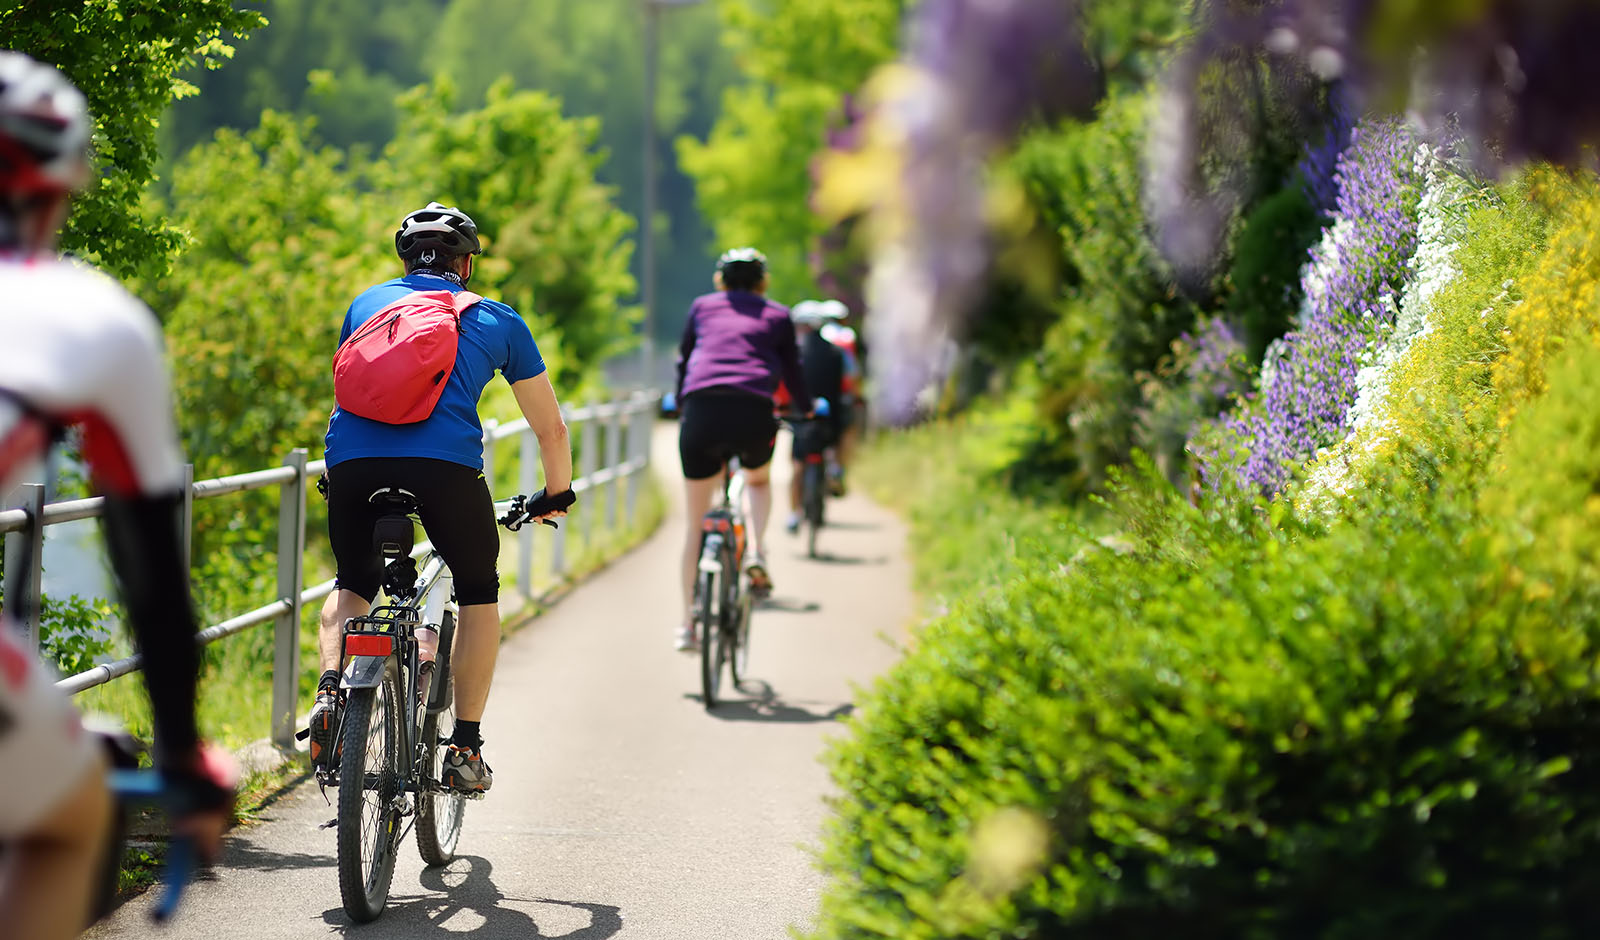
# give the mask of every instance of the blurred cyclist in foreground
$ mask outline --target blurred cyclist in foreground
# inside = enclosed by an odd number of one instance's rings
[[[88,267],[56,256],[56,236],[67,215],[69,194],[90,179],[88,149],[92,125],[83,95],[55,69],[16,52],[0,51],[0,305],[0,492],[9,493],[69,426],[82,428],[82,454],[105,501],[105,540],[143,665],[154,716],[157,766],[193,809],[173,825],[194,838],[203,856],[215,856],[232,801],[232,772],[227,759],[201,746],[194,712],[198,652],[180,529],[184,475],[157,321],[146,308],[113,281]],[[101,864],[109,845],[111,808],[98,741],[84,731],[72,706],[30,651],[20,648],[12,619],[23,612],[21,590],[9,590],[0,635],[0,763],[9,773],[0,802],[0,932],[9,937],[45,940],[75,936],[87,923]],[[20,586],[22,571],[7,572]]]
[[[738,248],[722,254],[714,276],[715,292],[698,297],[691,306],[680,345],[675,396],[681,415],[679,447],[686,492],[686,529],[682,560],[682,604],[675,646],[683,652],[698,649],[691,613],[701,520],[719,489],[728,458],[737,456],[747,481],[753,546],[746,556],[746,570],[757,594],[770,592],[773,583],[765,561],[765,534],[772,507],[770,468],[777,428],[772,398],[781,378],[797,401],[810,402],[788,309],[765,298],[768,282],[765,257],[753,248]]]

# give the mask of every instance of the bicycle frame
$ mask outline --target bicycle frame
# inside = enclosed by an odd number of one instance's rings
[[[432,550],[425,557],[424,569],[400,603],[377,606],[368,615],[348,620],[340,643],[350,657],[340,685],[349,690],[378,687],[382,683],[387,660],[397,656],[401,669],[403,702],[417,702],[420,649],[415,633],[419,627],[430,626],[440,632],[433,676],[434,686],[425,707],[428,714],[435,714],[450,706],[445,697],[449,692],[447,678],[454,625],[458,611],[454,598],[433,589],[448,576],[443,559]],[[419,740],[421,728],[415,709],[402,709],[400,753],[410,755],[411,771],[405,784],[405,792],[416,793],[422,788],[421,763],[427,756]],[[342,720],[335,740],[342,740],[344,731]],[[444,612],[452,613],[448,633]],[[392,565],[411,561],[399,558]]]

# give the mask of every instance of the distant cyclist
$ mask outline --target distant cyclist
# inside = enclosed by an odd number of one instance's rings
[[[417,497],[423,527],[450,570],[460,611],[452,658],[456,727],[440,781],[456,790],[484,792],[492,786],[492,772],[482,755],[481,724],[500,643],[497,564],[500,543],[489,484],[484,475],[482,430],[476,405],[497,370],[506,380],[539,442],[546,500],[535,504],[535,519],[566,515],[560,507],[537,513],[537,507],[571,504],[571,450],[565,423],[546,368],[525,320],[506,304],[465,293],[481,243],[474,220],[455,208],[433,203],[404,217],[393,241],[406,275],[370,288],[354,299],[342,323],[342,345],[379,314],[428,291],[460,305],[453,368],[447,369],[442,391],[425,419],[399,425],[334,408],[326,438],[330,541],[337,567],[337,587],[322,607],[319,642],[323,670],[310,719],[312,761],[330,766],[343,705],[340,689],[343,625],[369,612],[380,586],[384,561],[373,546],[374,522],[385,511],[368,500],[376,491],[391,486],[409,491]],[[422,657],[431,661],[438,635],[424,630]]]
[[[682,606],[676,648],[687,651],[697,648],[692,610],[701,521],[719,488],[723,469],[729,457],[738,457],[748,488],[753,544],[744,564],[757,592],[770,591],[772,582],[765,560],[765,533],[772,506],[770,468],[777,428],[772,399],[781,378],[799,401],[810,402],[788,309],[764,297],[768,284],[765,256],[753,248],[737,248],[721,255],[714,277],[715,292],[701,296],[691,304],[681,343],[677,371],[676,399],[682,415],[678,450],[686,483],[686,530],[682,558]]]
[[[853,456],[864,418],[862,390],[863,373],[859,341],[855,330],[843,322],[849,315],[849,308],[840,300],[830,299],[821,302],[828,320],[821,328],[821,336],[843,352],[845,364],[845,375],[839,409],[836,413],[838,434],[835,463],[830,472],[830,488],[834,495],[843,496],[845,489],[845,475]]]
[[[827,417],[795,428],[791,453],[793,468],[789,488],[790,513],[786,522],[787,531],[798,532],[802,518],[804,461],[811,456],[821,455],[828,465],[831,474],[835,473],[843,407],[842,401],[847,373],[846,359],[842,350],[822,338],[821,329],[843,315],[822,302],[807,300],[796,304],[791,314],[797,338],[805,381],[811,395],[828,403]]]
[[[0,51],[0,297],[0,495],[14,488],[69,425],[82,429],[82,455],[105,502],[106,545],[144,666],[155,726],[157,764],[194,809],[176,822],[208,857],[217,851],[233,796],[228,771],[199,741],[194,706],[199,655],[180,532],[184,474],[158,324],[147,308],[108,277],[56,255],[56,233],[67,217],[69,193],[89,180],[88,148],[92,126],[84,98],[57,70],[16,52]],[[111,806],[96,741],[81,728],[76,712],[32,654],[18,645],[10,616],[21,612],[19,597],[11,596],[0,629],[0,765],[8,769],[0,795],[0,934],[37,940],[75,936],[86,926],[102,860],[109,847]]]

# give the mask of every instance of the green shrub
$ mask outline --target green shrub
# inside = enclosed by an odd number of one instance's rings
[[[858,461],[851,475],[877,500],[905,514],[910,522],[916,585],[922,593],[942,602],[1005,581],[1021,560],[1060,557],[1076,550],[1084,539],[1080,526],[1093,516],[1088,507],[1068,505],[1060,493],[1036,488],[1031,494],[1017,491],[1007,473],[1033,423],[1029,398],[1017,394],[1002,404],[986,403],[946,422],[903,431],[880,432]]]
[[[1593,732],[1600,687],[1594,680],[1600,596],[1577,580],[1537,593],[1509,590],[1506,561],[1467,493],[1447,479],[1428,490],[1395,478],[1322,530],[1272,512],[1192,508],[1147,472],[1118,502],[1127,519],[1125,552],[1089,551],[1070,561],[1028,559],[1001,591],[974,596],[925,630],[908,656],[875,686],[831,760],[839,791],[821,859],[832,879],[815,938],[1589,936],[1600,921],[1600,901],[1590,889],[1600,871],[1600,745]]]
[[[1140,389],[1135,373],[1153,371],[1168,353],[1172,342],[1193,324],[1199,307],[1177,290],[1171,273],[1146,234],[1140,159],[1152,104],[1148,94],[1121,94],[1108,101],[1096,122],[1037,132],[1022,141],[1008,168],[1021,182],[1038,214],[1060,234],[1065,284],[1056,321],[1048,330],[1035,356],[1038,427],[1018,469],[1036,477],[1060,481],[1082,492],[1100,487],[1107,469],[1126,460],[1132,446]]]
[[[1269,343],[1289,330],[1303,296],[1299,271],[1308,261],[1310,249],[1321,232],[1321,220],[1297,179],[1262,201],[1244,220],[1234,244],[1234,255],[1226,283],[1233,292],[1226,302],[1227,314],[1244,330],[1247,356],[1252,364],[1260,361]]]

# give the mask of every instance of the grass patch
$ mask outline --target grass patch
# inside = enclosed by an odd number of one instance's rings
[[[910,539],[917,591],[937,605],[977,587],[1002,583],[1012,577],[1020,560],[1070,556],[1089,538],[1100,514],[1091,507],[1070,506],[1049,494],[1019,490],[1007,471],[1025,440],[1027,404],[1015,402],[1009,405],[991,405],[954,419],[909,430],[878,432],[856,462],[852,479],[878,501],[904,515],[910,523]]]

